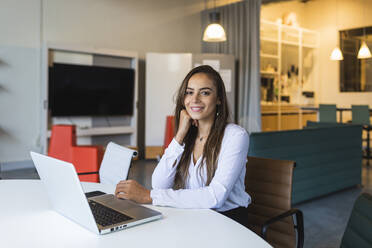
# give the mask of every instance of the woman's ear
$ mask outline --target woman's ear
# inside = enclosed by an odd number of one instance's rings
[[[221,105],[221,102],[218,98],[217,103],[217,105]]]

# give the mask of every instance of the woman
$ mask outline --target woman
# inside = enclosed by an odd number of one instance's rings
[[[244,181],[246,172],[245,168],[249,139],[246,131],[237,125],[228,123],[229,117],[229,112],[224,84],[219,74],[210,66],[204,65],[192,69],[187,75],[179,88],[175,112],[176,135],[164,153],[152,176],[152,184],[153,190],[148,190],[133,180],[121,181],[117,186],[115,194],[120,198],[125,198],[141,203],[151,203],[155,205],[183,208],[208,208],[213,209],[239,221],[239,216],[250,203],[250,197],[245,191]]]

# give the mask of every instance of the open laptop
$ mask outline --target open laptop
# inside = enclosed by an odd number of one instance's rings
[[[46,189],[50,201],[55,211],[95,233],[100,234],[104,234],[119,230],[147,222],[159,219],[163,216],[161,213],[139,205],[129,200],[120,199],[112,194],[106,194],[97,196],[87,197],[84,193],[73,164],[40,154],[31,151],[31,156],[40,177]]]

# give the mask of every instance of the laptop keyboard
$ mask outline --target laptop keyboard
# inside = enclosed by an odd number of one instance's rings
[[[89,204],[96,222],[96,223],[101,225],[102,226],[108,226],[114,224],[115,224],[129,220],[133,219],[132,218],[117,211],[113,209],[107,207],[97,202],[93,201],[89,201]]]

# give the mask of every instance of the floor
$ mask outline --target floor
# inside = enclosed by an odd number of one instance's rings
[[[327,248],[340,247],[340,243],[355,200],[361,192],[368,192],[372,194],[372,165],[367,167],[364,163],[362,173],[362,183],[363,187],[356,187],[345,190],[301,204],[293,206],[302,210],[304,214],[305,236],[305,248]],[[128,178],[135,179],[148,188],[151,188],[151,175],[157,163],[155,160],[143,160],[139,161],[133,161]],[[29,169],[9,170],[2,171],[0,175],[1,179],[39,179],[36,169],[30,168]]]

